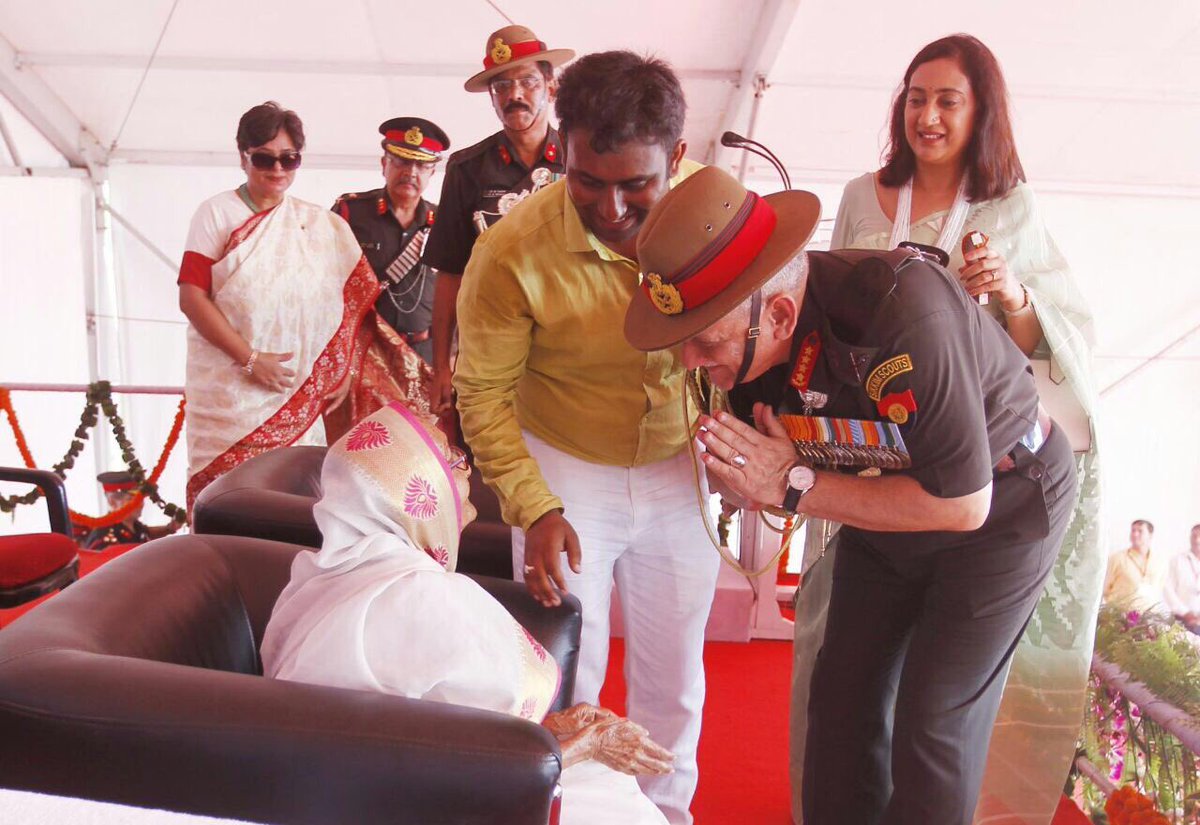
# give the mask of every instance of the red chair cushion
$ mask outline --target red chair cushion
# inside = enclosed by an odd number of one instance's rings
[[[13,588],[34,582],[67,565],[77,557],[78,547],[69,537],[59,533],[43,533],[0,537],[0,588]]]

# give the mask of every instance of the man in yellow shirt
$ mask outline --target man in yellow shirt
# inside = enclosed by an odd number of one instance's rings
[[[1141,611],[1152,609],[1167,610],[1163,604],[1163,584],[1165,576],[1165,566],[1157,555],[1152,552],[1151,544],[1154,528],[1148,520],[1140,519],[1131,523],[1130,547],[1109,556],[1103,592],[1103,602]]]
[[[697,470],[681,397],[683,370],[676,352],[639,353],[624,340],[624,312],[640,281],[635,255],[637,233],[653,204],[697,165],[685,160],[682,133],[686,107],[678,79],[665,63],[622,51],[586,55],[562,73],[555,107],[566,144],[566,177],[527,198],[477,240],[464,275],[457,305],[461,349],[454,381],[464,433],[485,479],[498,493],[505,520],[513,526],[514,572],[545,606],[560,603],[559,591],[571,591],[583,604],[583,633],[574,700],[596,703],[607,668],[610,598],[614,581],[620,594],[627,642],[628,715],[676,755],[674,774],[638,780],[671,823],[691,823],[688,808],[698,780],[695,759],[704,696],[703,635],[716,583],[718,556],[709,544],[697,499]]]

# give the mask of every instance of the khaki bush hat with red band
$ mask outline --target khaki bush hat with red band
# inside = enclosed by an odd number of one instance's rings
[[[810,191],[790,190],[759,197],[723,170],[712,166],[699,170],[671,190],[652,208],[637,238],[637,253],[642,280],[626,313],[624,334],[631,345],[644,352],[672,347],[702,331],[732,311],[805,248],[820,220],[820,200]]]
[[[469,92],[487,92],[490,80],[497,75],[517,66],[544,60],[556,67],[572,59],[576,53],[570,49],[550,49],[529,29],[522,26],[512,25],[500,29],[489,35],[484,51],[483,70],[466,81],[463,87]]]

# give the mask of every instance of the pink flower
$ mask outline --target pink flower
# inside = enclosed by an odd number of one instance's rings
[[[1127,627],[1131,627],[1137,624],[1140,620],[1140,611],[1132,610],[1126,613],[1125,618]]]
[[[425,552],[434,560],[440,564],[444,568],[448,568],[450,558],[447,549],[441,545],[436,547],[429,547],[425,548]]]
[[[367,419],[361,422],[353,428],[347,438],[346,449],[350,452],[356,452],[374,449],[389,445],[392,441],[391,436],[386,427],[379,422]]]
[[[413,476],[406,485],[404,496],[404,511],[414,518],[424,521],[434,518],[438,512],[438,500],[431,483],[419,476]]]

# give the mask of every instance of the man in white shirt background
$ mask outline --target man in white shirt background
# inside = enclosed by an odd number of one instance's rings
[[[1171,559],[1164,584],[1164,602],[1175,617],[1193,632],[1200,634],[1200,524],[1196,524],[1190,531],[1190,545],[1188,550],[1178,554]]]

